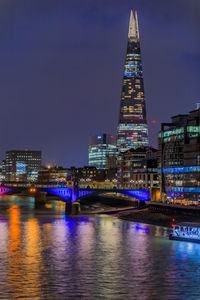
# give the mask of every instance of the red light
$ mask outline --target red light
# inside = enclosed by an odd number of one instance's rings
[[[173,227],[176,225],[174,224],[170,225]]]
[[[172,222],[175,222],[175,219],[173,217]]]

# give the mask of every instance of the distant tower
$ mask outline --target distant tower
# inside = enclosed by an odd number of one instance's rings
[[[90,136],[89,143],[89,166],[94,166],[98,169],[105,169],[107,164],[108,158],[111,160],[112,159],[116,158],[117,153],[116,142],[116,136],[115,136],[103,133],[105,134]]]
[[[148,131],[146,115],[146,107],[144,93],[143,74],[142,67],[140,46],[139,31],[137,13],[135,10],[135,15],[133,15],[133,11],[131,10],[129,26],[128,39],[127,52],[125,62],[121,96],[118,129],[117,145],[119,151],[125,151],[131,148],[137,148],[143,146],[148,146],[149,142],[148,137]]]

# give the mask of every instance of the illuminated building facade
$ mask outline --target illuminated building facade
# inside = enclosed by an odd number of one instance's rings
[[[6,152],[5,169],[5,181],[15,182],[19,181],[24,182],[32,182],[36,181],[38,177],[38,173],[41,167],[41,151],[25,150],[12,150]]]
[[[117,153],[116,142],[116,137],[112,135],[106,134],[101,134],[103,135],[99,135],[91,136],[89,140],[89,166],[94,166],[99,169],[105,169],[106,167],[107,162],[110,161],[108,158],[115,158]]]
[[[185,115],[179,115],[172,117],[172,123],[162,123],[161,127],[161,131],[159,134],[159,158],[160,170],[161,192],[163,201],[177,202],[187,204],[198,204],[200,201],[200,108],[199,108]]]
[[[127,51],[125,62],[121,96],[118,129],[117,145],[120,152],[125,151],[131,148],[135,148],[149,145],[148,137],[148,131],[146,115],[146,107],[144,93],[143,75],[142,66],[140,46],[139,31],[137,16],[137,11],[134,16],[132,10],[131,12],[129,26],[128,40]]]
[[[106,170],[102,169],[97,169],[96,167],[92,166],[83,166],[85,167],[78,168],[72,167],[69,169],[68,170],[68,178],[69,178],[73,181],[74,178],[77,178],[82,181],[104,181],[106,178]]]
[[[118,180],[118,186],[121,188],[126,188],[140,190],[138,189],[145,190],[150,190],[159,186],[158,174],[157,163],[157,154],[158,150],[150,147],[141,147],[136,149],[133,148],[123,152],[120,152],[118,158],[118,166],[117,170]]]
[[[45,184],[51,184],[55,185],[62,184],[66,184],[67,182],[67,178],[68,170],[59,166],[54,166],[56,167],[52,167],[42,168],[38,173],[38,183]]]

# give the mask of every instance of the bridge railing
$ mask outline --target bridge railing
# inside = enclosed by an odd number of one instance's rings
[[[44,187],[50,188],[54,188],[52,187],[59,188],[72,188],[72,186],[64,185],[60,185],[44,184],[32,184],[28,183],[26,184],[14,183],[16,184],[10,183],[5,183],[0,186],[2,186],[14,188],[28,188],[32,187],[39,188],[46,188]]]

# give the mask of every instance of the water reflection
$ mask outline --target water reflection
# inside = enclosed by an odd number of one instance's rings
[[[9,209],[9,229],[8,234],[9,238],[8,249],[8,267],[9,265],[7,276],[7,281],[6,283],[8,291],[14,291],[14,296],[16,297],[18,296],[20,283],[23,276],[23,257],[21,245],[21,230],[20,211],[19,207],[16,205],[12,205]]]
[[[189,243],[173,241],[169,241],[167,237],[168,232],[166,228],[137,223],[126,222],[110,216],[87,216],[65,217],[63,203],[52,203],[39,210],[32,209],[32,198],[30,204],[23,204],[24,199],[18,197],[15,202],[12,198],[9,202],[3,201],[5,210],[0,218],[0,299],[7,299],[111,299],[159,299],[161,294],[163,299],[198,299],[200,293],[199,280],[200,245]]]
[[[26,222],[25,226],[24,241],[24,264],[26,277],[24,283],[24,288],[23,290],[25,295],[29,293],[29,297],[40,297],[41,295],[41,272],[43,267],[42,262],[43,264],[41,257],[42,243],[40,237],[40,230],[37,219],[31,218]]]

